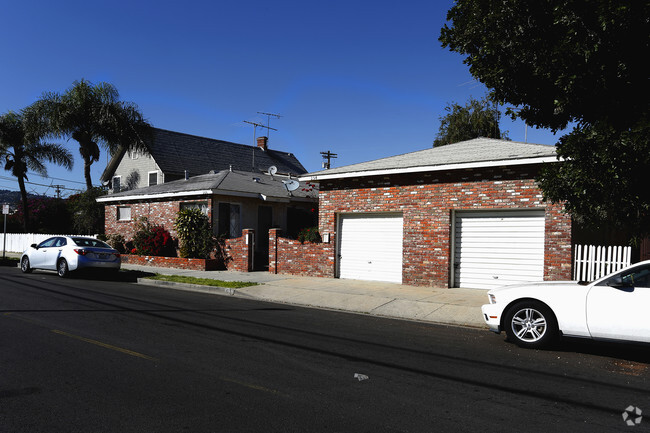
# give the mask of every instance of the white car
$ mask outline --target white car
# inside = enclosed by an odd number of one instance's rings
[[[22,272],[27,273],[35,269],[56,270],[60,277],[67,277],[71,271],[83,269],[97,269],[119,271],[121,264],[121,257],[119,252],[105,243],[94,238],[73,236],[57,236],[46,239],[38,245],[33,244],[22,254],[20,264]]]
[[[482,313],[490,330],[498,333],[505,331],[508,339],[523,347],[537,348],[546,345],[561,335],[594,339],[650,342],[650,261],[644,261],[633,265],[590,283],[566,282],[544,282],[509,286],[493,289],[488,292],[489,304],[482,306]]]

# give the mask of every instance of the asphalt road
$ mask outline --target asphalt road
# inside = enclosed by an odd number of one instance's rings
[[[569,340],[549,351],[523,350],[486,331],[386,319],[136,285],[133,274],[123,272],[116,282],[92,278],[60,279],[52,273],[40,272],[24,275],[14,268],[0,267],[0,432],[364,432],[504,431],[650,431],[650,348]],[[646,410],[647,418],[633,428],[625,425],[621,415],[629,404]]]

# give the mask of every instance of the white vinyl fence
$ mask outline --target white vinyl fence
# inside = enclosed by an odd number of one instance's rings
[[[575,245],[574,264],[574,280],[583,281],[592,281],[630,265],[631,263],[631,247],[627,246],[605,246],[583,245]]]
[[[5,252],[21,253],[27,249],[32,244],[37,244],[48,238],[55,236],[64,236],[60,234],[45,234],[23,233],[10,233],[6,234],[6,245],[5,242],[5,234],[0,233],[0,250],[1,252],[4,244]],[[75,236],[96,237],[96,235],[71,235]]]

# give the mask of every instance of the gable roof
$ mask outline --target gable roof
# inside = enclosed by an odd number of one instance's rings
[[[431,171],[497,166],[531,164],[557,161],[556,150],[555,146],[526,143],[480,137],[475,139],[366,162],[309,173],[300,176],[300,180],[310,180],[314,181],[329,179]]]
[[[258,147],[192,135],[158,128],[154,128],[153,141],[150,147],[150,154],[163,172],[168,175],[184,176],[185,169],[192,176],[229,169],[245,171],[266,172],[270,166],[276,166],[278,173],[290,173],[294,175],[303,174],[306,170],[294,155],[290,153],[269,149],[265,151]],[[110,161],[101,177],[102,181],[110,180],[126,152],[125,148],[121,148]]]
[[[263,200],[287,202],[292,201],[316,201],[317,188],[313,188],[316,192],[311,194],[312,187],[303,183],[295,190],[289,193],[284,183],[289,178],[282,176],[272,176],[260,173],[223,170],[217,173],[211,173],[147,187],[124,191],[99,197],[96,202],[115,202],[136,201],[167,198],[215,195],[229,195],[233,196],[259,198]]]

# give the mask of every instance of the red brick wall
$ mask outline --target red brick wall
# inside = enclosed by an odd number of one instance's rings
[[[198,198],[190,200],[164,201],[140,202],[130,202],[118,205],[114,204],[105,205],[105,233],[107,236],[111,234],[120,234],[127,240],[132,239],[135,232],[135,224],[138,218],[143,217],[147,217],[150,223],[163,226],[174,238],[178,238],[174,228],[174,221],[180,208],[181,203],[186,202],[207,201],[208,205],[208,216],[212,222],[212,200],[205,198]],[[117,210],[118,206],[127,206],[131,208],[131,219],[128,221],[118,221],[117,216]]]
[[[269,231],[269,272],[274,273],[312,276],[317,277],[333,277],[335,272],[334,249],[332,244],[326,243],[306,243],[302,244],[296,240],[280,237],[281,229],[274,228]]]
[[[220,269],[221,263],[219,260],[213,259],[196,259],[173,257],[149,256],[145,256],[125,254],[126,255],[122,255],[122,263],[126,263],[147,266],[168,268],[194,270],[204,271],[209,270],[216,270]]]
[[[227,269],[230,270],[244,272],[248,272],[252,271],[252,242],[247,242],[246,240],[249,235],[254,235],[254,230],[250,229],[242,229],[242,236],[238,238],[226,239],[225,242],[225,251],[226,255],[225,260]]]
[[[546,216],[546,229],[544,275],[547,280],[571,279],[571,221],[560,205],[545,203],[534,179],[536,167],[524,167],[473,169],[442,173],[425,173],[343,179],[320,182],[319,205],[319,228],[321,235],[329,234],[331,243],[328,252],[323,251],[319,259],[335,256],[337,214],[341,213],[364,212],[401,212],[404,218],[403,263],[403,284],[448,287],[449,281],[451,245],[451,211],[485,210],[544,209]],[[289,260],[298,261],[304,252],[297,250],[289,243],[283,243],[278,262],[279,273]],[[325,276],[335,276],[335,266],[329,264],[321,271]],[[294,249],[290,255],[287,249]]]
[[[120,204],[105,205],[105,235],[120,234],[128,241],[132,239],[135,232],[135,226],[138,218],[146,216],[151,224],[160,225],[169,231],[173,238],[178,238],[174,228],[174,221],[180,208],[181,203],[185,202],[208,201],[208,215],[211,221],[212,203],[211,199],[199,199],[171,201],[131,202]],[[210,262],[206,265],[198,264],[194,267],[188,267],[193,265],[185,259],[156,257],[146,258],[151,262],[155,261],[155,266],[159,266],[184,269],[199,269],[203,266],[209,266],[210,271],[224,266],[229,270],[248,272],[252,270],[252,244],[246,244],[246,235],[255,231],[250,229],[244,229],[240,238],[224,239],[223,249],[225,256],[215,262],[221,265],[217,265]],[[127,221],[117,221],[117,210],[118,206],[129,206],[131,210],[131,219]],[[147,264],[134,256],[130,259],[125,259],[130,263]]]

